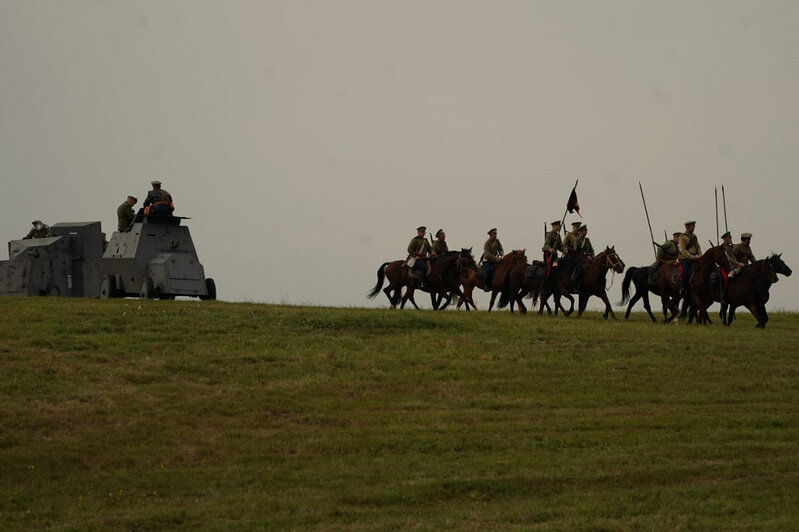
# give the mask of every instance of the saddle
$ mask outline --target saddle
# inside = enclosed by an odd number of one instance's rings
[[[410,258],[403,264],[403,268],[409,269],[407,273],[409,278],[417,278],[417,276],[414,267],[416,260],[415,258]],[[429,276],[432,270],[432,266],[429,259],[424,259],[427,260],[426,265],[425,277]]]
[[[545,261],[533,260],[532,264],[528,266],[526,273],[526,277],[529,279],[533,279],[542,280],[545,278],[547,269]]]

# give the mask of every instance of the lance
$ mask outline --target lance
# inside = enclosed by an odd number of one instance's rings
[[[722,190],[723,210],[725,226],[725,232],[729,231],[727,222],[726,203],[726,199],[724,185],[722,185]]]
[[[714,188],[715,198],[715,202],[716,224],[716,231],[717,241],[716,245],[719,245],[719,226],[718,205],[718,193],[717,187]]]
[[[656,242],[655,244],[649,216],[648,211],[645,200],[643,189],[640,180],[639,182],[639,187],[641,194],[644,208],[645,212],[650,233],[650,239],[652,243],[653,247],[653,251],[655,254],[656,259],[657,257]]]

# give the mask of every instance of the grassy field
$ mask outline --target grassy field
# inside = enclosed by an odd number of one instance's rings
[[[211,529],[474,529],[662,530],[709,529],[799,530],[799,314],[774,314],[766,330],[757,330],[745,310],[732,328],[652,325],[642,313],[627,322],[605,322],[596,312],[579,319],[480,313],[316,308],[211,302],[0,298],[0,530]]]

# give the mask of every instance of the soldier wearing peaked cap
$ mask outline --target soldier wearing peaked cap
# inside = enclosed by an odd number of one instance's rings
[[[561,220],[556,220],[551,223],[551,230],[545,234],[545,241],[542,249],[545,263],[547,264],[547,277],[549,276],[552,268],[557,267],[558,261],[558,257],[557,253],[563,249],[562,241],[559,233],[561,225]]]
[[[568,254],[571,251],[578,249],[579,231],[581,226],[581,222],[572,222],[572,230],[563,238],[562,242],[562,246],[564,255]]]
[[[484,272],[484,290],[489,291],[495,267],[504,254],[504,251],[501,243],[497,237],[497,229],[493,228],[488,231],[489,238],[484,244],[484,250],[481,258]]]
[[[698,239],[694,232],[696,223],[694,220],[685,221],[685,230],[679,238],[678,244],[679,248],[679,255],[682,271],[681,296],[685,297],[687,293],[687,288],[695,261],[701,257],[702,253]]]
[[[446,235],[443,229],[439,229],[435,234],[436,238],[432,245],[432,256],[440,256],[448,252],[448,246],[446,242]]]
[[[747,232],[741,234],[741,242],[737,244],[733,247],[732,252],[735,264],[740,265],[733,270],[734,274],[738,274],[743,267],[756,261],[756,260],[751,250],[750,245],[752,234]]]
[[[32,222],[33,228],[29,232],[23,239],[27,239],[44,238],[51,237],[55,236],[50,227],[42,222],[41,220],[35,220]]]
[[[129,195],[123,203],[117,208],[118,224],[118,231],[123,232],[129,231],[135,219],[135,214],[133,208],[137,201],[138,201],[136,197]]]
[[[146,198],[143,203],[145,210],[145,215],[166,216],[171,216],[174,210],[174,205],[172,197],[167,191],[161,188],[161,182],[158,180],[152,180],[151,184],[153,188],[149,191]]]
[[[580,225],[578,232],[577,249],[583,251],[588,258],[591,259],[595,256],[595,252],[591,242],[587,235],[588,229],[587,225]]]
[[[421,226],[417,228],[417,235],[412,238],[407,248],[408,256],[407,263],[412,269],[417,278],[420,280],[420,284],[424,284],[427,268],[427,259],[432,250],[429,242],[425,239],[426,227]]]

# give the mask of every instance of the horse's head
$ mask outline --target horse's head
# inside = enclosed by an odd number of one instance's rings
[[[706,254],[711,257],[715,264],[723,268],[727,271],[730,271],[732,268],[727,253],[724,248],[725,247],[719,245],[710,248]]]
[[[527,262],[527,258],[525,253],[527,249],[523,249],[519,250],[513,250],[512,254],[515,256],[514,261],[513,259],[514,264],[522,263],[522,262],[526,263]]]
[[[790,269],[781,258],[781,254],[772,254],[767,260],[772,266],[777,274],[780,274],[786,276],[790,276],[792,273],[791,267]]]
[[[459,255],[460,265],[463,268],[468,268],[477,269],[477,265],[472,253],[472,248],[462,248]]]
[[[624,273],[625,265],[621,258],[615,250],[615,246],[606,246],[606,249],[599,254],[595,259],[595,264],[598,263],[604,268],[611,269],[616,273]]]

